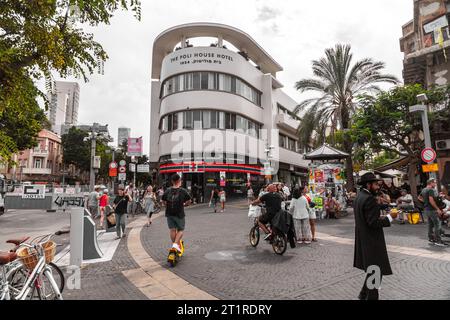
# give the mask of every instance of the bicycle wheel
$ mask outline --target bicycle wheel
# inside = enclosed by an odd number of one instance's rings
[[[276,234],[273,240],[272,246],[274,251],[277,255],[283,255],[285,252],[287,248],[287,239],[285,235],[281,234]]]
[[[33,291],[36,291],[39,300],[56,300],[60,297],[61,293],[60,288],[61,284],[57,282],[58,277],[61,280],[59,272],[61,272],[58,267],[54,268],[55,266],[54,264],[53,266],[47,265],[51,268],[45,270],[37,277]],[[53,280],[56,286],[54,287],[51,280]],[[55,273],[52,271],[57,270]],[[62,282],[64,282],[63,279],[62,277]],[[44,272],[47,270],[48,272]]]
[[[259,243],[260,237],[260,233],[259,226],[255,226],[250,230],[249,237],[250,243],[253,247],[257,247],[257,246]]]
[[[57,283],[60,293],[62,293],[64,289],[65,282],[65,278],[63,273],[59,267],[56,264],[52,263],[47,264],[51,267],[53,276],[56,283]]]

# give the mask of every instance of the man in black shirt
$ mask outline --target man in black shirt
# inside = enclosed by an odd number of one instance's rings
[[[177,173],[171,177],[172,187],[167,189],[162,197],[166,210],[165,214],[170,232],[170,237],[173,243],[172,249],[173,247],[179,252],[184,252],[184,247],[182,239],[185,226],[185,217],[184,206],[189,205],[192,199],[186,189],[181,188],[182,179]]]
[[[254,201],[251,205],[259,205],[260,203],[264,203],[266,207],[266,212],[260,216],[258,222],[261,229],[263,229],[266,234],[265,240],[269,239],[272,233],[266,226],[266,224],[270,223],[273,218],[281,209],[281,204],[283,200],[281,195],[277,191],[277,186],[274,184],[270,184],[267,189],[268,193],[265,194]]]

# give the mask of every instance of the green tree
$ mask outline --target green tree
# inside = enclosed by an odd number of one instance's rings
[[[90,171],[90,150],[91,144],[89,139],[88,141],[89,134],[75,127],[72,127],[67,134],[62,135],[63,161],[65,165],[73,165],[79,169],[83,171]]]
[[[381,73],[384,68],[384,63],[367,58],[352,64],[351,45],[336,44],[335,48],[325,49],[325,57],[312,62],[314,78],[299,80],[294,87],[301,92],[312,91],[318,93],[318,97],[311,98],[301,102],[294,112],[298,114],[306,112],[303,117],[309,121],[302,121],[299,128],[300,140],[304,142],[310,142],[314,133],[324,141],[326,128],[331,128],[331,135],[338,130],[346,132],[350,129],[352,117],[358,108],[357,97],[362,94],[381,91],[377,84],[384,82],[391,83],[399,82],[394,76]],[[346,162],[347,184],[348,191],[354,187],[353,171],[353,162],[350,156]],[[352,145],[350,139],[346,138],[343,142],[344,151],[352,155]]]
[[[442,99],[431,91],[427,91],[417,84],[402,87],[398,87],[390,91],[381,93],[374,97],[365,96],[361,103],[365,106],[354,116],[353,126],[351,132],[352,140],[359,145],[367,145],[375,152],[386,151],[389,155],[408,157],[409,165],[408,174],[413,196],[417,196],[417,192],[415,178],[415,172],[420,160],[420,151],[424,146],[419,136],[422,129],[422,125],[418,115],[414,113],[409,113],[409,107],[418,103],[417,98],[418,94],[426,93],[431,99],[431,104],[439,103],[436,99]]]
[[[10,131],[4,129],[8,123],[3,121],[3,113],[18,114],[27,113],[29,121],[20,132],[21,138],[32,142],[38,131],[44,126],[37,98],[42,97],[47,104],[46,95],[36,87],[35,81],[44,77],[46,81],[46,89],[50,91],[52,84],[52,71],[56,72],[63,78],[73,75],[88,80],[88,74],[92,74],[95,70],[101,71],[107,58],[107,54],[99,43],[95,41],[92,34],[84,32],[81,26],[85,25],[96,26],[103,23],[109,24],[114,12],[119,9],[131,9],[139,20],[141,7],[139,0],[98,0],[94,1],[76,0],[1,0],[0,5],[0,122],[0,156],[7,161],[13,153],[22,148],[17,142],[17,135],[11,135]]]

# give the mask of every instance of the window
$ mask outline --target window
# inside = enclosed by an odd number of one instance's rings
[[[195,111],[193,111],[193,117],[194,125],[194,129],[198,129],[202,128],[202,116],[201,111],[197,110]]]
[[[212,128],[211,125],[211,112],[209,111],[203,111],[203,129],[208,129]]]
[[[173,93],[194,90],[216,90],[235,93],[249,100],[260,107],[261,103],[261,94],[255,89],[237,77],[216,72],[191,72],[175,76],[174,76],[164,81],[162,88],[162,98]]]
[[[202,72],[201,75],[201,90],[208,90],[208,73],[206,72]]]
[[[173,131],[173,115],[168,115],[168,119],[167,123],[168,121],[168,125],[167,127],[169,132],[172,131]]]
[[[211,128],[213,128],[218,129],[219,127],[219,121],[218,117],[219,113],[218,111],[213,111],[209,112],[211,113]]]
[[[42,162],[41,158],[35,158],[34,161],[34,168],[41,169],[42,167]]]
[[[194,73],[193,74],[193,89],[195,90],[199,90],[200,88],[200,73],[196,72]]]
[[[236,131],[239,131],[243,133],[246,133],[248,129],[248,120],[238,115],[236,117]]]
[[[296,152],[296,140],[295,140],[291,138],[289,138],[289,150]]]
[[[286,137],[282,135],[280,135],[279,138],[279,147],[282,148],[286,148]]]
[[[184,117],[183,117],[184,122],[183,127],[185,129],[194,129],[193,114],[193,112],[191,111],[187,111],[185,112],[184,113]]]
[[[166,115],[164,118],[163,116],[162,123],[162,132],[167,132],[168,130],[168,118]]]
[[[225,126],[225,113],[223,112],[219,112],[219,129],[223,129],[227,128]]]

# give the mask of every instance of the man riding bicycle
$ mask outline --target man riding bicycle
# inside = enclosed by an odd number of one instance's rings
[[[266,208],[266,212],[261,215],[258,219],[258,223],[260,227],[267,235],[264,240],[270,240],[272,236],[272,231],[265,226],[272,221],[275,216],[281,209],[281,204],[283,200],[281,196],[277,191],[277,186],[274,184],[270,184],[267,188],[268,193],[263,195],[251,203],[255,206],[259,204],[264,203]]]

